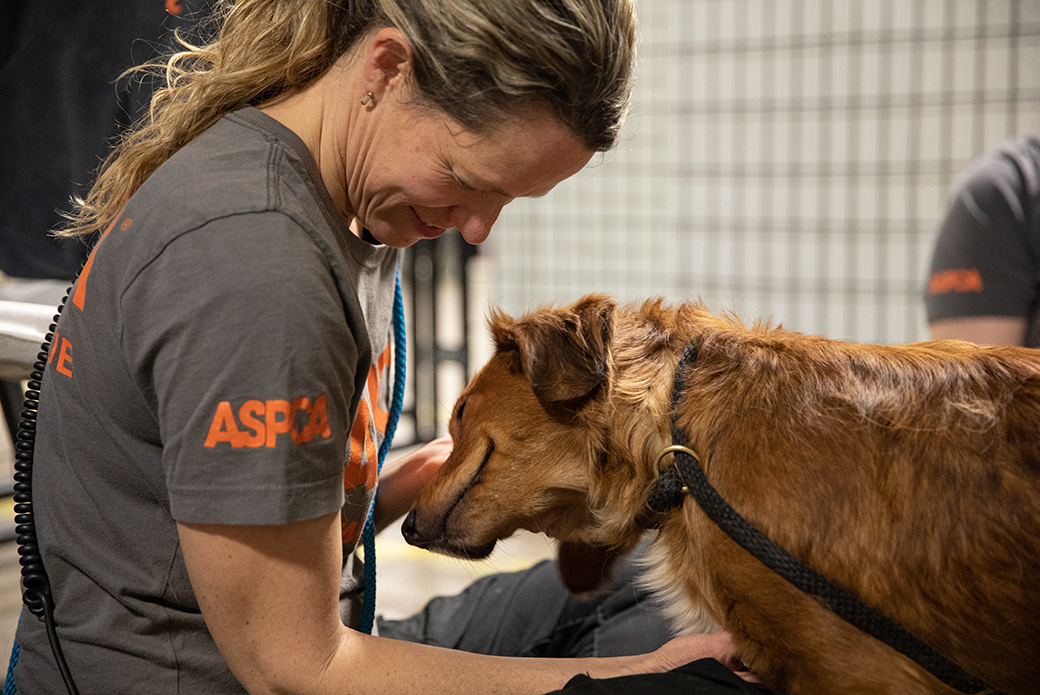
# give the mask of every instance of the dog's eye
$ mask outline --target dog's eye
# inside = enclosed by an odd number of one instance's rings
[[[456,414],[456,420],[461,421],[466,402],[464,399],[459,405]]]
[[[479,466],[474,479],[474,484],[478,483],[481,479],[483,473],[495,450],[495,444],[493,440],[489,440],[488,446],[485,452],[484,458]]]

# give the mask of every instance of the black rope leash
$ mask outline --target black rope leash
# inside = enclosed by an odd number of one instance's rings
[[[676,466],[663,471],[646,501],[653,512],[663,514],[682,505],[687,492],[694,498],[705,514],[739,545],[770,569],[800,590],[821,600],[827,608],[850,624],[891,647],[916,663],[948,686],[965,693],[989,692],[993,695],[1001,695],[983,681],[971,674],[910,633],[898,623],[874,608],[865,604],[851,592],[826,578],[801,562],[734,510],[708,481],[697,457],[689,448],[686,436],[678,427],[678,405],[684,391],[683,380],[687,366],[697,358],[697,340],[688,343],[676,370],[671,403],[673,445],[660,454],[673,453]]]

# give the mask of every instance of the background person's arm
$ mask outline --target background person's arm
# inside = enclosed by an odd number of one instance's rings
[[[933,250],[925,296],[925,303],[931,338],[936,339],[955,338],[986,345],[1024,345],[1035,340],[1036,326],[1029,326],[1038,292],[1036,279],[1040,264],[1040,229],[1037,218],[1039,197],[1036,182],[1040,169],[1040,142],[1033,138],[1022,138],[989,153],[972,164],[956,189],[943,216]]]
[[[965,316],[934,321],[929,324],[930,337],[934,340],[951,339],[964,340],[982,345],[1024,345],[1026,336],[1027,324],[1027,317],[1009,316]]]

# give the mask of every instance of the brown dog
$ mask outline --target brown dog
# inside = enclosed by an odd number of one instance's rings
[[[478,559],[520,527],[561,538],[561,573],[574,589],[589,589],[580,559],[629,550],[644,532],[647,493],[655,484],[659,452],[670,444],[670,399],[676,366],[688,341],[698,339],[698,357],[688,369],[678,419],[712,484],[735,509],[798,558],[884,613],[967,671],[1008,695],[1040,692],[1040,355],[1025,348],[981,348],[955,340],[900,346],[855,345],[712,316],[701,304],[618,306],[607,297],[591,295],[566,308],[544,309],[515,320],[498,313],[490,320],[497,352],[461,395],[450,423],[455,449],[404,524],[409,541],[448,554]],[[768,569],[722,533],[688,497],[681,508],[658,519],[649,575],[682,631],[732,631],[746,663],[768,683],[791,694],[913,694],[956,693],[898,652],[856,629]]]

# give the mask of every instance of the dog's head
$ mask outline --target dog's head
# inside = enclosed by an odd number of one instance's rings
[[[604,536],[589,502],[590,473],[601,453],[605,438],[603,414],[611,384],[611,347],[614,301],[592,294],[566,308],[546,309],[515,319],[496,312],[489,323],[497,348],[492,358],[461,393],[449,424],[454,450],[433,481],[429,483],[403,525],[404,536],[412,544],[446,554],[472,559],[487,557],[497,542],[523,528],[560,539],[561,571],[569,588],[578,592],[593,588],[619,548],[618,538]]]

